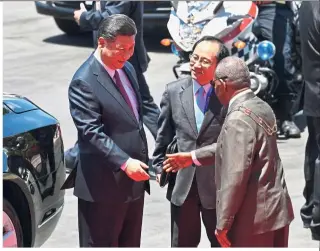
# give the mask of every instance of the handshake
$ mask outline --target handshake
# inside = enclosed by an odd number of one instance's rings
[[[163,170],[166,172],[176,172],[181,169],[192,165],[193,163],[192,157],[191,153],[179,152],[181,153],[169,154],[166,155],[167,159],[164,161],[163,166]],[[125,172],[128,176],[129,177],[135,181],[143,181],[148,180],[151,178],[150,177],[146,170],[148,170],[149,166],[144,163],[138,160],[134,159],[129,159],[126,167]],[[157,177],[157,180],[159,180],[159,177]]]

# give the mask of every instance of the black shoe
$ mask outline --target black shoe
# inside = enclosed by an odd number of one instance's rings
[[[301,133],[300,130],[294,122],[292,121],[285,120],[282,124],[281,129],[284,135],[288,138],[299,138],[301,137]]]

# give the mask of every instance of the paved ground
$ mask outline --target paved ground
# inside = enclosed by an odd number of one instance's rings
[[[75,71],[91,52],[91,37],[78,37],[70,38],[63,34],[56,26],[53,19],[49,17],[38,15],[33,2],[4,2],[4,28],[3,32],[4,40],[4,91],[22,94],[28,97],[47,111],[57,117],[61,123],[64,140],[66,148],[70,148],[76,139],[76,132],[68,110],[67,88],[70,80]],[[294,207],[296,217],[291,226],[290,233],[289,246],[305,248],[310,247],[320,247],[317,242],[312,241],[308,230],[303,229],[299,214],[299,210],[303,202],[302,191],[304,183],[303,176],[303,170],[304,148],[307,136],[305,132],[300,140],[279,141],[279,146],[285,169],[287,183]],[[142,237],[142,247],[170,247],[170,238],[169,204],[165,198],[165,190],[159,188],[155,182],[151,182],[152,195],[146,198]],[[146,76],[155,101],[159,104],[165,84],[174,79],[171,68],[176,61],[176,57],[166,50],[158,46],[159,40],[147,38],[147,46],[152,60]],[[65,201],[65,207],[60,221],[55,231],[43,247],[78,247],[76,198],[72,196],[72,191],[67,191]],[[203,230],[200,247],[210,247]],[[154,141],[148,131],[149,149],[152,153],[154,146]]]

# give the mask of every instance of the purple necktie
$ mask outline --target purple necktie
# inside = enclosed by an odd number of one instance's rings
[[[114,77],[116,85],[117,85],[123,98],[124,98],[126,102],[129,106],[133,113],[133,115],[134,113],[135,115],[134,110],[131,103],[126,91],[120,78],[118,71],[116,69]]]

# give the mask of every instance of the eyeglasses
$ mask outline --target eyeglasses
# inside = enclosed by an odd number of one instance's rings
[[[194,62],[199,62],[202,67],[208,67],[212,65],[212,62],[208,59],[204,58],[200,58],[198,55],[194,54],[189,54],[189,57],[190,61],[196,63]]]
[[[224,76],[220,78],[217,78],[213,80],[210,82],[212,86],[215,86],[215,82],[218,81],[225,80],[229,77],[226,76]]]

